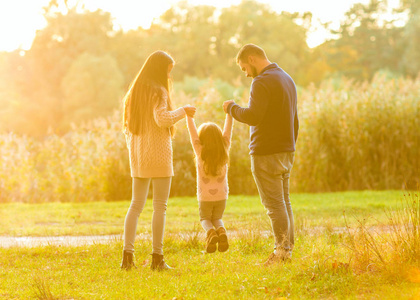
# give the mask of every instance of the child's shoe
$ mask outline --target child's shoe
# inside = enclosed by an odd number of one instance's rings
[[[215,252],[217,247],[216,244],[218,243],[219,239],[219,238],[215,230],[213,229],[211,229],[207,231],[206,244],[206,252],[209,253],[213,253]]]
[[[219,227],[216,231],[217,234],[219,239],[218,244],[218,250],[219,252],[223,252],[227,251],[229,247],[228,240],[225,228],[223,227]]]

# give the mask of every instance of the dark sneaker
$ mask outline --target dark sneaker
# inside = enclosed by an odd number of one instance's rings
[[[218,243],[218,250],[219,252],[223,252],[227,251],[229,247],[228,240],[225,228],[223,227],[219,227],[216,231],[219,240]]]
[[[213,229],[211,229],[207,231],[206,242],[206,252],[209,253],[213,253],[216,251],[217,247],[217,243],[219,242],[219,238],[215,230]]]

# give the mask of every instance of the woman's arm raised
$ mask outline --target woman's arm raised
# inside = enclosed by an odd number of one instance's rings
[[[166,128],[168,128],[172,126],[180,120],[186,116],[186,112],[183,107],[181,107],[175,110],[171,111],[168,110],[168,107],[167,98],[166,94],[162,94],[165,95],[160,99],[156,99],[158,103],[158,104],[154,111],[154,118],[158,126]],[[154,97],[158,97],[157,93]]]

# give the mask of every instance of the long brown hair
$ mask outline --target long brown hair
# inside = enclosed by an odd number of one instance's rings
[[[219,126],[213,123],[203,123],[198,129],[198,134],[200,142],[202,146],[201,157],[204,163],[203,167],[206,174],[216,176],[220,174],[222,167],[228,163],[228,152],[226,143],[222,135],[222,132]]]
[[[159,100],[166,96],[168,104],[168,110],[174,110],[170,96],[170,80],[168,76],[168,66],[174,63],[173,57],[162,51],[155,51],[147,58],[141,69],[131,84],[124,98],[123,125],[123,130],[128,129],[131,133],[139,135],[147,131],[147,127],[153,120],[153,110],[158,104]],[[172,126],[170,129],[172,138],[176,129]],[[159,97],[154,97],[155,94]]]

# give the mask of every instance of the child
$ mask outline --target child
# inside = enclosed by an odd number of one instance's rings
[[[227,179],[229,152],[231,140],[233,121],[232,116],[226,113],[226,116],[223,133],[218,125],[210,122],[202,124],[197,131],[193,118],[187,117],[187,123],[191,141],[194,150],[197,173],[197,194],[199,205],[200,222],[206,233],[206,252],[211,253],[215,252],[216,248],[221,252],[227,251],[229,246],[226,231],[222,219],[225,208],[228,195],[228,184]]]

